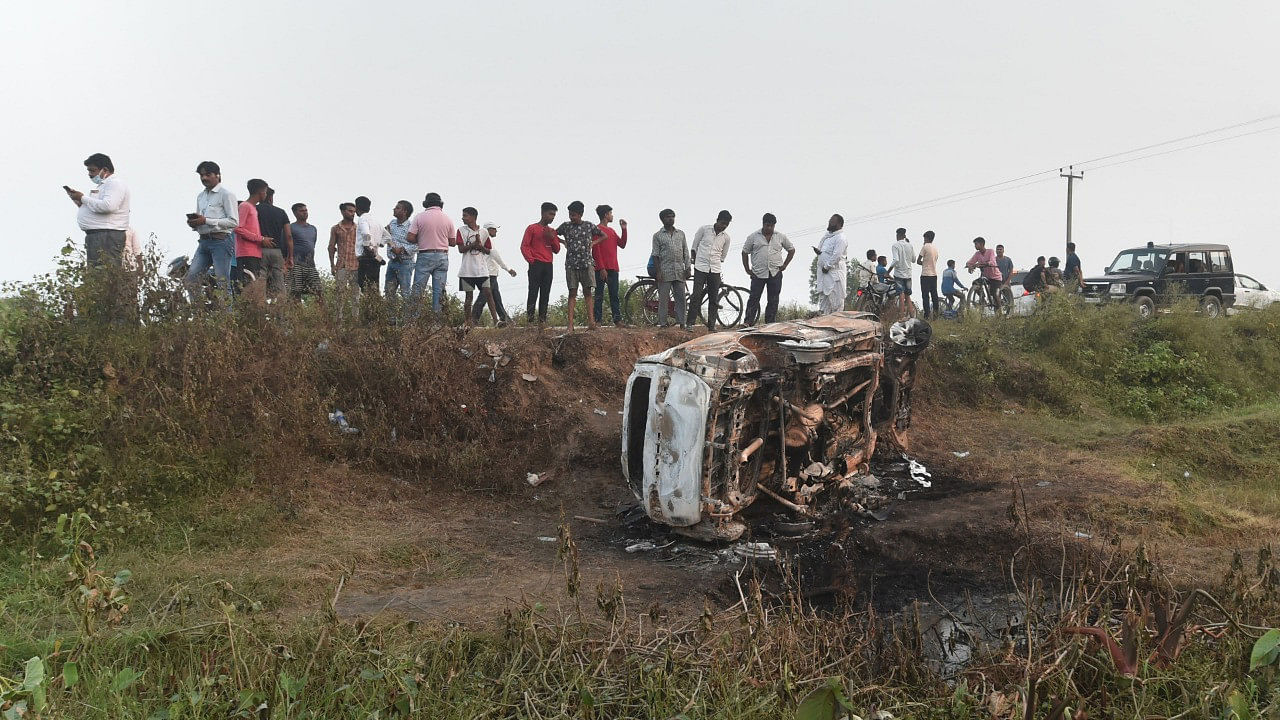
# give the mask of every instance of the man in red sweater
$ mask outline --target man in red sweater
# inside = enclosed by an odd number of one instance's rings
[[[527,322],[533,325],[535,314],[535,300],[537,307],[537,320],[539,327],[545,326],[549,296],[553,278],[553,269],[552,256],[560,251],[560,240],[551,226],[558,209],[553,203],[544,202],[541,207],[541,220],[526,227],[521,244],[521,253],[529,265],[527,307]]]
[[[262,271],[262,248],[276,248],[274,238],[266,237],[261,234],[256,204],[264,201],[267,195],[268,185],[264,180],[255,178],[248,181],[247,188],[249,195],[238,207],[239,226],[234,230],[236,241],[236,265],[234,278],[239,289],[243,291],[247,279],[252,279],[252,291],[247,295],[255,302],[265,298],[265,294],[257,291],[266,283]]]
[[[600,221],[598,227],[605,235],[592,249],[597,278],[594,305],[594,318],[597,323],[602,322],[603,302],[606,286],[609,293],[611,314],[615,325],[622,326],[619,298],[619,264],[617,256],[618,248],[625,248],[627,241],[627,223],[625,219],[619,221],[621,237],[609,225],[613,220],[613,209],[608,205],[601,205],[595,208]]]

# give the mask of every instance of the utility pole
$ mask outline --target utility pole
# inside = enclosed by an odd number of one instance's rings
[[[1073,166],[1069,166],[1064,173],[1060,167],[1060,177],[1067,178],[1066,228],[1066,243],[1072,243],[1072,218],[1073,186],[1074,180],[1083,180],[1083,171],[1074,171]]]

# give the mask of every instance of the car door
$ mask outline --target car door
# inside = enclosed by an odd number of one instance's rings
[[[1243,307],[1257,308],[1261,299],[1257,286],[1258,284],[1249,277],[1241,275],[1236,275],[1235,280],[1236,306]]]
[[[1207,253],[1209,261],[1208,269],[1209,273],[1207,286],[1218,288],[1227,307],[1240,300],[1234,296],[1237,286],[1229,252],[1224,250],[1216,250]]]
[[[1198,296],[1203,295],[1210,286],[1210,263],[1208,253],[1203,251],[1186,252],[1186,271],[1185,280],[1188,293]]]
[[[1157,284],[1157,293],[1162,295],[1168,293],[1175,295],[1190,292],[1190,289],[1186,286],[1188,281],[1187,269],[1187,252],[1178,252],[1170,255],[1166,263],[1166,270],[1161,282]],[[1176,299],[1171,297],[1170,302],[1176,302]]]

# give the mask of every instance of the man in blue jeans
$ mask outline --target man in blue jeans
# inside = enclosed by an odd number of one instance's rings
[[[415,298],[421,298],[429,279],[432,286],[432,312],[440,313],[446,284],[449,264],[448,252],[457,242],[457,231],[451,220],[443,213],[443,202],[439,194],[432,192],[426,194],[423,203],[424,210],[415,216],[405,241],[418,247],[412,293]]]
[[[400,200],[395,206],[392,220],[386,227],[390,234],[388,245],[388,259],[385,278],[385,297],[394,298],[397,292],[402,299],[408,299],[412,287],[414,268],[416,263],[417,245],[406,242],[410,226],[409,218],[412,213],[412,205],[406,200]]]
[[[193,304],[203,304],[204,277],[210,266],[214,268],[219,290],[223,292],[229,292],[231,267],[235,254],[234,241],[231,234],[238,226],[239,218],[236,199],[232,193],[221,184],[220,167],[212,161],[204,161],[199,164],[196,170],[204,189],[196,197],[196,212],[187,215],[187,223],[199,236],[198,247],[193,257],[184,282]]]

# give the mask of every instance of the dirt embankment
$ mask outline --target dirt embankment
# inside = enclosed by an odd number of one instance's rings
[[[688,332],[633,329],[566,335],[514,330],[474,332],[449,339],[433,357],[456,357],[453,388],[432,398],[440,417],[461,419],[436,431],[413,425],[393,443],[363,435],[354,441],[374,454],[405,443],[417,459],[432,447],[452,477],[411,464],[393,475],[340,465],[314,475],[293,494],[302,516],[304,546],[333,548],[340,567],[351,576],[339,609],[347,615],[367,615],[387,609],[419,617],[463,620],[489,617],[520,598],[567,603],[565,572],[574,565],[586,596],[621,583],[631,602],[680,614],[699,611],[708,597],[724,605],[733,600],[732,567],[715,559],[711,547],[680,557],[648,552],[626,553],[624,548],[650,531],[628,524],[619,513],[633,501],[618,468],[623,387],[636,359],[687,339]],[[825,567],[814,578],[864,602],[878,596],[891,606],[914,599],[1008,585],[1011,556],[1056,570],[1060,560],[1138,542],[1124,509],[1147,506],[1152,491],[1125,479],[1105,455],[1070,441],[1055,445],[1018,429],[1037,420],[1013,398],[982,409],[956,407],[946,391],[947,377],[925,377],[918,388],[909,451],[933,471],[934,486],[898,502],[888,520],[856,519],[830,535],[830,546],[811,558]],[[1173,538],[1148,533],[1144,535],[1191,580],[1228,552],[1182,553]],[[566,566],[559,530],[564,524],[572,531],[577,552]],[[368,404],[353,411],[353,423],[364,413],[390,413],[391,407]],[[523,482],[528,472],[549,474],[536,489]],[[388,414],[375,421],[389,427],[396,419]],[[344,528],[361,527],[359,543]]]

